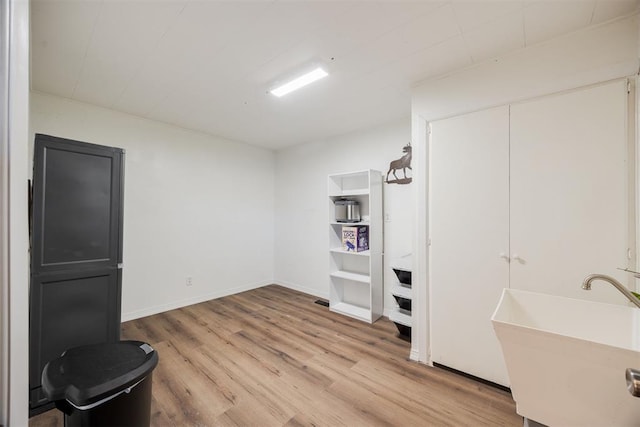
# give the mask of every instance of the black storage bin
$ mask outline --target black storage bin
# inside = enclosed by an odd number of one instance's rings
[[[55,403],[57,408],[65,413],[65,426],[131,426],[141,427],[150,425],[150,411],[152,384],[152,372],[158,362],[157,352],[148,344],[138,341],[121,341],[117,342],[77,347],[67,350],[58,358],[51,361],[45,366],[42,376],[42,388],[46,397]]]
[[[411,342],[411,327],[395,322],[394,323],[399,333],[399,337],[410,342]]]
[[[397,277],[400,283],[408,285],[412,285],[412,272],[410,271],[400,269],[396,268],[392,268]]]
[[[412,300],[410,299],[395,295],[393,295],[393,296],[400,308],[408,311],[412,311]]]

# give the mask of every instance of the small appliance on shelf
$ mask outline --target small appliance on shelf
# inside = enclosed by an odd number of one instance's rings
[[[342,222],[347,223],[360,222],[361,219],[360,214],[360,206],[358,201],[354,200],[345,199],[335,200],[335,216],[336,222]]]

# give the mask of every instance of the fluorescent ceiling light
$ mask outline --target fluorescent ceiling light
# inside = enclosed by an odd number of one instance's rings
[[[327,76],[329,74],[321,68],[317,68],[312,71],[301,76],[270,91],[274,96],[280,97],[307,85],[322,78]]]

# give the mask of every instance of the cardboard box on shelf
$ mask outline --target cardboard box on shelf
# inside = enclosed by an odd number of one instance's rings
[[[369,250],[368,233],[368,226],[342,226],[342,249],[348,252],[360,252]]]

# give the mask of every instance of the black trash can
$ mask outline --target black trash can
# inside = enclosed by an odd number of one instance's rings
[[[57,408],[65,413],[65,426],[131,426],[141,427],[150,425],[150,411],[152,384],[152,372],[158,362],[157,352],[148,344],[140,341],[121,341],[117,342],[77,347],[67,350],[58,358],[49,362],[44,368],[42,376],[42,388],[46,397],[55,403]]]

